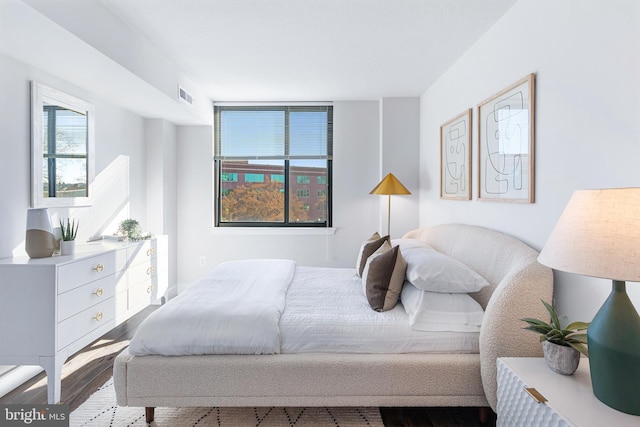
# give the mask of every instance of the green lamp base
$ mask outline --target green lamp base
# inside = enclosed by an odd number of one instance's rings
[[[626,285],[624,281],[618,281],[614,280],[611,293],[592,321],[587,331],[591,378],[594,395],[605,404],[619,411],[634,415],[640,415],[640,318],[626,292]]]

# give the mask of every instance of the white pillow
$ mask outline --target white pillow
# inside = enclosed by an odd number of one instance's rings
[[[419,289],[405,281],[401,294],[400,299],[409,316],[411,328],[415,330],[428,331],[479,332],[482,323],[484,312],[480,304],[467,294],[453,294],[437,292],[430,292]]]
[[[392,242],[399,245],[407,264],[406,279],[416,287],[431,292],[456,293],[466,293],[478,291],[489,284],[483,277],[464,264],[432,248],[425,243],[414,239],[399,239]]]

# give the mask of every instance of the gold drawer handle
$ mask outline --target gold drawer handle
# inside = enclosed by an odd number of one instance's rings
[[[155,252],[154,248],[150,248],[146,251],[146,255],[149,256],[150,256]]]
[[[155,286],[154,285],[150,285],[149,287],[148,285],[147,292],[148,294],[152,293],[152,292],[155,288]]]
[[[102,272],[104,269],[104,265],[101,263],[99,263],[92,269],[96,272]]]
[[[100,321],[102,320],[103,316],[103,312],[101,311],[97,313],[93,318],[93,320]]]
[[[98,297],[100,297],[102,296],[104,292],[103,288],[99,288],[97,289],[92,293]]]
[[[547,401],[547,399],[534,388],[526,388],[525,386],[524,390],[533,398],[536,403],[543,403]]]
[[[152,266],[148,268],[147,271],[147,275],[151,275],[155,270],[153,266]]]

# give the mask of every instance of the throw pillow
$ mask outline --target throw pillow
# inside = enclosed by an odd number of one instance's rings
[[[371,307],[377,311],[387,311],[392,309],[397,303],[403,286],[406,269],[406,263],[398,246],[391,248],[389,242],[385,241],[381,247],[373,254],[368,258],[363,271],[362,278],[364,292]]]
[[[367,260],[369,256],[382,246],[385,241],[389,241],[389,236],[380,237],[379,233],[376,232],[366,241],[362,243],[358,256],[356,264],[356,272],[359,278],[361,277]]]

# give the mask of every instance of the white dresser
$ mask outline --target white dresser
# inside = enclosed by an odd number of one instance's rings
[[[168,288],[167,257],[167,236],[157,236],[152,239],[139,242],[96,242],[77,246],[75,255],[36,259],[16,258],[0,260],[0,365],[40,365],[45,369],[48,381],[48,403],[60,402],[61,376],[62,367],[67,358],[150,304],[159,302]]]
[[[552,372],[547,366],[543,358],[500,358],[497,362],[498,387],[497,392],[497,427],[534,427],[543,426],[548,427],[565,426],[588,427],[613,427],[640,426],[640,417],[623,413],[606,406],[595,397],[592,391],[588,359],[582,358],[575,375],[565,376]],[[548,401],[538,403],[524,388],[532,388]]]

